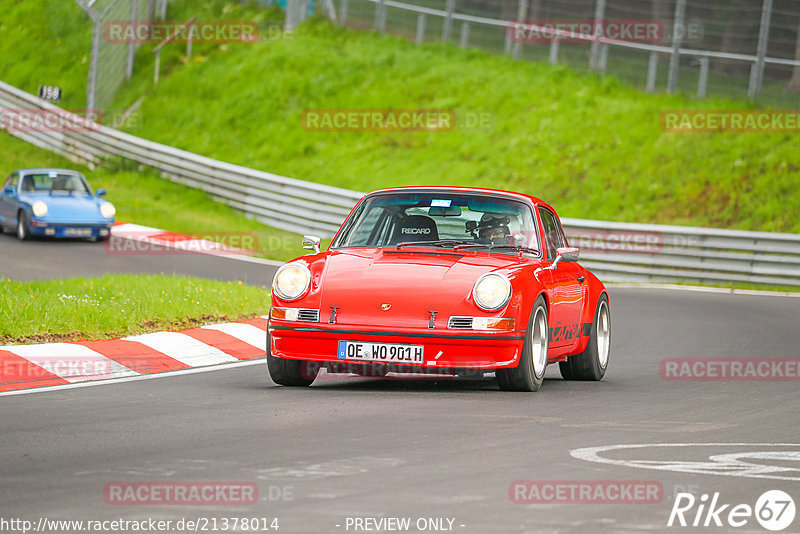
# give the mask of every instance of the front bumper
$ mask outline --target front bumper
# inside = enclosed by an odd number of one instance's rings
[[[101,238],[109,236],[114,223],[63,223],[39,221],[35,219],[29,224],[30,235],[73,239],[97,238]]]
[[[331,325],[315,322],[293,322],[270,319],[268,326],[271,353],[274,357],[301,360],[337,363],[380,363],[338,359],[338,341],[358,341],[415,345],[422,345],[424,349],[424,361],[422,365],[398,363],[392,365],[414,368],[448,368],[491,369],[517,367],[524,343],[525,332],[514,331],[506,332],[483,332],[471,330],[445,329],[404,329],[356,326],[341,324]]]

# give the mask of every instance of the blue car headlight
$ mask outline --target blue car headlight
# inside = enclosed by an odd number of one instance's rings
[[[48,213],[48,208],[45,202],[41,201],[37,201],[32,205],[32,209],[33,213],[36,217],[43,217]]]
[[[115,216],[116,210],[114,206],[110,202],[106,202],[100,205],[100,210],[102,215],[106,218],[112,218]]]

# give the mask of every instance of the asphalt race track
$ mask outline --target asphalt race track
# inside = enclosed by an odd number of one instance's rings
[[[733,527],[667,528],[676,493],[719,494],[719,503],[754,505],[761,494],[775,488],[800,497],[800,394],[797,381],[667,381],[659,374],[662,358],[797,357],[800,298],[722,294],[713,292],[613,287],[610,291],[613,328],[612,360],[606,378],[600,383],[565,382],[552,366],[539,393],[501,393],[494,380],[363,378],[323,375],[309,390],[278,387],[269,381],[263,359],[224,369],[66,389],[4,396],[0,401],[0,517],[92,520],[141,519],[279,518],[280,533],[395,532],[400,530],[356,528],[356,518],[411,518],[410,532],[518,533],[593,532],[733,531]],[[118,481],[244,481],[258,484],[259,502],[253,505],[107,505],[103,488]],[[266,266],[208,257],[170,264],[170,256],[103,258],[102,247],[89,243],[57,245],[63,274],[97,274],[108,270],[169,271],[269,280],[272,270]],[[517,481],[650,481],[664,488],[657,503],[645,504],[516,504],[508,492]],[[6,236],[1,242],[0,271],[35,279],[52,268],[51,243],[18,244]],[[736,532],[768,532],[753,518]],[[586,448],[641,444],[652,446],[592,451]],[[783,533],[800,531],[799,518]],[[39,275],[29,263],[44,262]],[[694,520],[696,505],[685,517]]]
[[[239,280],[255,285],[270,284],[276,268],[272,265],[265,265],[257,261],[246,261],[205,254],[126,254],[110,253],[103,243],[75,240],[38,239],[20,243],[13,234],[1,234],[0,239],[0,275],[16,280],[52,279],[79,276],[98,276],[108,273],[157,273],[187,275],[220,280]],[[303,251],[298,246],[298,255]]]

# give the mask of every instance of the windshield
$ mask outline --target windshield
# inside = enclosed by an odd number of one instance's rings
[[[22,178],[20,190],[23,193],[34,194],[38,193],[53,194],[62,194],[66,195],[73,194],[91,194],[86,183],[80,175],[65,174],[54,172],[34,174],[27,174]]]
[[[379,194],[363,201],[352,215],[332,246],[339,247],[431,246],[461,248],[490,248],[500,253],[536,252],[540,250],[531,209],[526,203],[502,197],[479,194],[435,192],[410,192],[402,193]]]

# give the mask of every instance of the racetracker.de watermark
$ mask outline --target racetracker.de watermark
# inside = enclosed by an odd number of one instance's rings
[[[663,380],[673,381],[800,381],[800,358],[665,358],[660,361],[660,374]]]
[[[667,110],[660,113],[660,124],[663,131],[672,133],[800,133],[800,111],[794,110]]]
[[[148,232],[126,232],[120,235],[112,235],[103,243],[106,254],[133,255],[171,255],[202,254],[223,255],[238,254],[251,255],[259,251],[259,239],[256,232],[228,232],[212,231],[190,236],[167,233],[153,235]]]
[[[355,132],[359,131],[374,132],[438,131],[449,131],[454,129],[456,125],[456,115],[453,110],[441,109],[308,109],[303,111],[301,117],[301,125],[306,131],[343,132]]]
[[[106,483],[104,490],[104,499],[107,504],[118,505],[253,505],[259,501],[259,488],[255,483],[239,481],[144,481],[140,482],[120,481]]]
[[[100,129],[101,115],[100,111],[91,109],[69,111],[60,109],[24,109],[0,108],[0,131],[17,132],[54,132],[77,131],[95,131]]]
[[[598,253],[659,253],[663,250],[664,238],[662,232],[613,230],[565,229],[565,232],[571,246],[580,248],[581,252]]]
[[[259,33],[258,23],[251,21],[237,21],[233,20],[205,21],[199,20],[189,24],[185,21],[146,21],[115,20],[104,23],[103,34],[106,42],[110,44],[157,44],[174,35],[172,43],[188,43],[190,36],[193,43],[253,43],[259,40]]]
[[[509,498],[513,503],[522,504],[650,504],[659,503],[663,500],[664,490],[661,482],[649,480],[553,480],[541,481],[519,480],[512,482],[509,486]]]
[[[555,39],[565,43],[584,43],[594,41],[623,41],[637,43],[660,43],[664,38],[664,26],[661,21],[652,19],[535,19],[523,21],[514,21],[509,24],[509,34],[512,41],[523,43],[549,43]]]

